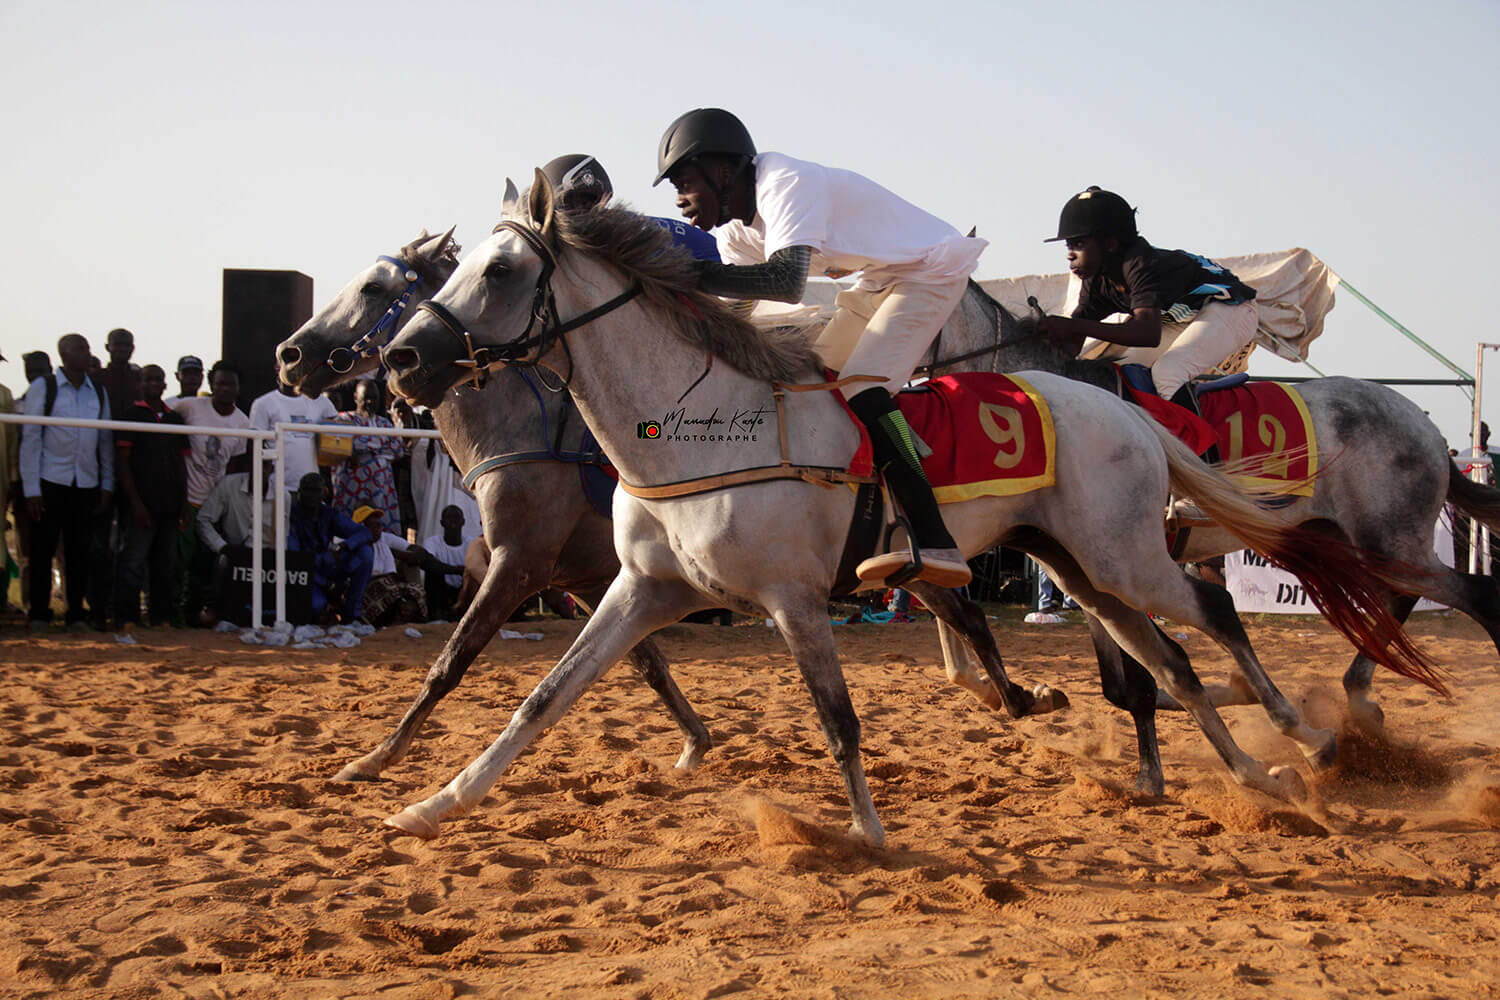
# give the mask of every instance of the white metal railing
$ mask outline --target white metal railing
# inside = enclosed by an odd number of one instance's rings
[[[251,557],[252,561],[252,621],[261,625],[264,611],[261,581],[264,569],[262,550],[265,537],[263,518],[264,483],[263,462],[268,457],[275,460],[285,455],[285,438],[288,433],[321,433],[337,436],[373,436],[441,439],[439,431],[424,429],[365,427],[340,424],[276,423],[270,431],[245,428],[206,427],[202,425],[148,424],[144,422],[55,417],[0,413],[0,424],[59,426],[99,430],[190,435],[198,434],[248,439],[251,448],[252,508]],[[274,522],[284,528],[273,533],[275,547],[274,570],[276,622],[286,620],[285,568],[287,510],[286,502],[285,462],[275,461]],[[275,442],[268,456],[264,453],[266,442]]]

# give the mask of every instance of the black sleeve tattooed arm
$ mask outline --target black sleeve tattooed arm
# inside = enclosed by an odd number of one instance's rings
[[[700,277],[700,288],[707,293],[734,299],[767,299],[791,303],[799,302],[804,292],[812,250],[806,246],[790,246],[777,251],[763,264],[747,265],[728,265],[710,262],[704,264]]]

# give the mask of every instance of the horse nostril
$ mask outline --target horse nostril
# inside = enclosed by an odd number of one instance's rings
[[[389,369],[397,373],[408,371],[418,366],[419,358],[417,351],[411,348],[396,348],[385,353],[384,361]]]
[[[278,353],[280,361],[283,367],[290,367],[297,364],[300,360],[301,352],[298,347],[287,345],[282,347]]]

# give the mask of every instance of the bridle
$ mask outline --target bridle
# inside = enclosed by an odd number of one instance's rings
[[[377,262],[387,262],[395,266],[402,272],[407,284],[404,290],[396,296],[379,320],[351,346],[336,348],[329,353],[326,363],[330,369],[341,375],[349,373],[360,359],[377,356],[382,348],[388,344],[414,292],[422,284],[422,278],[408,261],[385,255],[377,257]]]
[[[431,313],[463,346],[467,356],[453,363],[471,370],[477,387],[484,372],[500,366],[534,367],[559,341],[568,354],[570,375],[572,363],[565,335],[622,306],[641,293],[642,287],[638,281],[604,303],[566,322],[560,320],[551,281],[557,266],[557,258],[541,233],[528,225],[507,219],[496,226],[492,232],[508,231],[522,240],[541,260],[541,270],[537,278],[527,325],[519,337],[502,344],[475,346],[471,331],[445,307],[432,300],[421,302],[416,309]]]

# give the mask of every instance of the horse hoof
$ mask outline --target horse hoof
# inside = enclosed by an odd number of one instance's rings
[[[344,766],[331,780],[338,782],[375,781],[380,779],[380,771],[367,764],[365,760],[361,759]]]
[[[385,819],[384,824],[427,841],[433,839],[439,834],[439,824],[422,813],[419,806],[409,806],[401,812]]]
[[[1270,769],[1269,775],[1277,787],[1277,794],[1286,801],[1293,803],[1302,803],[1308,801],[1309,795],[1304,780],[1300,774],[1295,768],[1288,766],[1278,766]]]
[[[1044,684],[1039,684],[1032,690],[1033,702],[1029,714],[1043,714],[1060,710],[1067,707],[1070,703],[1068,697],[1060,690],[1051,688]]]
[[[1138,774],[1135,786],[1137,795],[1143,798],[1155,800],[1161,799],[1165,794],[1164,777],[1160,772],[1152,773],[1143,770]]]
[[[709,746],[705,744],[690,743],[685,745],[680,757],[674,766],[674,770],[684,774],[692,772],[697,768]]]
[[[885,840],[885,831],[878,821],[874,823],[872,827],[866,828],[856,821],[849,827],[849,836],[854,840],[873,848],[880,848],[884,846]]]
[[[1325,771],[1334,766],[1338,755],[1338,742],[1337,733],[1331,730],[1319,730],[1322,737],[1321,745],[1306,755],[1307,759],[1312,767],[1319,772]]]
[[[1381,741],[1385,741],[1384,713],[1379,704],[1371,700],[1351,700],[1348,704],[1348,712],[1350,720],[1356,728],[1368,736]]]

